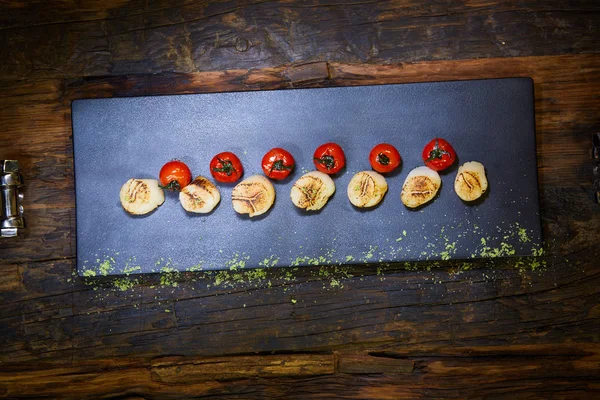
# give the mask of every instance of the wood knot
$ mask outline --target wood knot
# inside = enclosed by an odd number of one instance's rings
[[[246,52],[251,46],[250,42],[247,39],[239,37],[235,40],[235,50],[239,52]]]

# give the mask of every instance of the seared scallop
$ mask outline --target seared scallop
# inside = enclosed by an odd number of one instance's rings
[[[128,213],[136,215],[143,215],[152,211],[164,203],[165,198],[163,190],[159,185],[157,180],[151,179],[129,179],[122,187],[120,191],[120,201],[122,206]]]
[[[309,210],[319,210],[326,205],[329,199],[335,192],[335,184],[329,175],[318,171],[313,171],[305,174],[298,179],[293,185],[290,194],[291,199],[295,206],[302,209]]]
[[[220,193],[217,187],[208,179],[202,176],[198,176],[189,184],[182,189],[179,194],[179,199],[181,204],[186,211],[194,213],[209,213],[215,208],[220,201]]]
[[[271,182],[265,177],[261,175],[253,175],[236,185],[232,192],[232,201],[234,210],[240,214],[247,214],[251,217],[262,215],[270,209],[275,200],[275,190]]]
[[[347,192],[349,200],[354,206],[362,208],[372,207],[378,204],[383,198],[388,189],[387,183],[384,177],[380,174],[374,171],[361,171],[353,176],[348,185]]]
[[[487,191],[488,183],[484,167],[481,163],[474,161],[466,162],[466,163],[459,167],[454,184],[455,191],[460,198],[465,201],[473,201],[481,197]]]
[[[416,208],[432,200],[437,193],[441,185],[441,179],[438,173],[425,166],[421,166],[410,171],[403,185],[401,195],[401,200],[408,208]]]

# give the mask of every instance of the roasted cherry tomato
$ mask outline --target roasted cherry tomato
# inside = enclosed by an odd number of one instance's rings
[[[190,183],[192,179],[191,171],[185,163],[177,160],[169,161],[160,169],[159,177],[161,186],[165,189],[178,191],[182,189]]]
[[[374,170],[380,173],[385,173],[390,172],[397,168],[401,163],[401,157],[397,149],[392,145],[384,143],[374,146],[369,155],[369,160],[371,165]]]
[[[293,156],[287,151],[281,148],[273,148],[264,155],[262,159],[262,168],[266,176],[275,180],[282,180],[289,176],[294,169],[295,163]]]
[[[210,171],[212,175],[217,181],[227,183],[235,182],[243,176],[243,167],[238,157],[234,153],[228,152],[222,152],[213,157],[210,163]]]
[[[424,147],[422,154],[422,158],[426,166],[435,171],[441,171],[451,166],[454,162],[456,158],[456,153],[452,146],[445,140],[441,138],[435,138]]]
[[[313,160],[317,170],[327,174],[334,174],[340,171],[345,165],[345,155],[341,147],[335,143],[325,143],[317,148],[314,153]]]

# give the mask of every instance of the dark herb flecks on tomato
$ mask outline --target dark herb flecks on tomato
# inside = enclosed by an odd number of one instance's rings
[[[401,157],[397,149],[392,145],[385,143],[381,143],[375,146],[374,146],[369,155],[369,162],[374,170],[380,173],[385,173],[390,172],[397,168],[401,163]]]
[[[327,174],[334,174],[340,171],[345,165],[345,155],[341,147],[335,143],[325,143],[317,148],[314,153],[313,160],[317,170]]]
[[[230,183],[235,182],[241,178],[243,174],[243,167],[241,162],[235,154],[231,152],[222,152],[213,157],[210,163],[210,170],[211,174],[217,182]]]
[[[268,177],[275,180],[282,180],[289,176],[295,167],[295,162],[293,157],[287,150],[280,148],[273,148],[264,155],[261,163],[264,174]]]
[[[191,172],[187,165],[181,161],[177,160],[167,162],[161,169],[159,175],[160,184],[162,188],[169,190],[179,191],[189,184],[191,182],[192,178]]]
[[[435,171],[441,171],[451,166],[454,162],[456,158],[456,153],[450,143],[441,138],[435,138],[424,147],[422,154],[422,158],[426,166]]]

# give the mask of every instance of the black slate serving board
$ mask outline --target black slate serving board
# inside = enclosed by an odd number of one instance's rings
[[[77,217],[77,265],[81,275],[159,272],[164,270],[231,269],[258,267],[320,265],[456,259],[536,254],[541,244],[536,160],[533,81],[525,78],[334,88],[77,100],[72,105]],[[236,214],[231,205],[231,185],[220,185],[222,203],[209,215],[190,215],[182,209],[175,194],[167,193],[165,203],[146,217],[130,217],[119,205],[119,190],[128,178],[156,178],[162,165],[175,157],[187,163],[195,175],[210,176],[209,161],[219,151],[235,151],[245,166],[245,177],[261,172],[260,159],[272,147],[284,147],[296,157],[297,169],[289,180],[275,183],[277,199],[270,212],[253,220]],[[316,146],[333,140],[344,148],[348,160],[346,168],[333,178],[338,191],[319,213],[307,213],[296,209],[288,198],[293,181],[314,168],[311,157]],[[436,200],[416,211],[405,208],[398,197],[405,177],[412,168],[422,165],[421,154],[424,145],[435,136],[446,138],[458,152],[458,162],[442,175],[442,187]],[[358,210],[349,203],[345,191],[353,173],[370,168],[367,156],[371,148],[382,141],[396,145],[404,159],[401,169],[388,177],[389,190],[383,202],[372,210]],[[475,159],[485,165],[490,187],[483,200],[468,205],[454,194],[453,183],[458,165]]]

